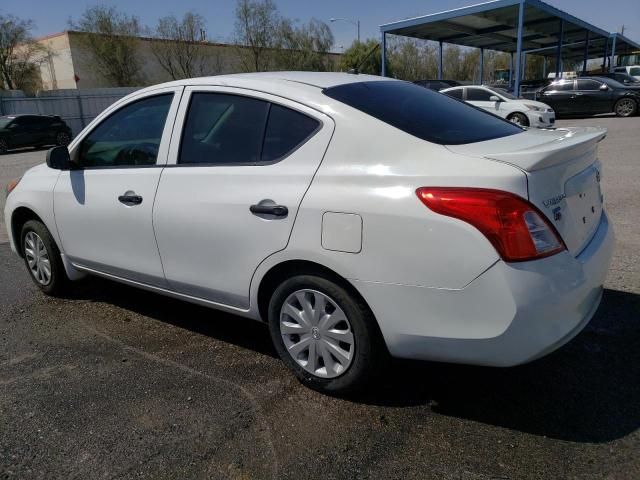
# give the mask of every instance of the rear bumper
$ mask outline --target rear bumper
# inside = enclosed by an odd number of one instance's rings
[[[463,289],[453,290],[353,281],[355,285],[370,305],[379,323],[390,353],[397,357],[494,366],[511,366],[528,362],[548,354],[570,340],[582,330],[595,313],[602,297],[603,286],[613,251],[615,235],[604,212],[599,227],[591,241],[577,258],[566,252],[536,261],[510,264],[499,261]]]

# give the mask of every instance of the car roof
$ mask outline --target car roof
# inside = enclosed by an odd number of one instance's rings
[[[284,71],[282,72],[266,72],[233,74],[185,79],[156,85],[134,92],[132,96],[166,87],[213,86],[233,87],[251,89],[280,96],[308,104],[315,104],[321,94],[323,89],[353,83],[377,81],[400,81],[385,77],[351,73],[329,72],[310,72]]]

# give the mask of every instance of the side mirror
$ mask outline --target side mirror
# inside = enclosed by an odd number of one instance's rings
[[[64,170],[70,170],[78,168],[76,164],[71,161],[70,155],[67,147],[63,146],[58,146],[48,150],[46,157],[46,162],[47,166],[53,169]]]
[[[606,84],[602,84],[599,88],[600,91],[606,91],[608,90],[608,86]]]
[[[496,102],[501,102],[501,100],[498,96],[492,95],[491,97],[490,95],[489,101]]]

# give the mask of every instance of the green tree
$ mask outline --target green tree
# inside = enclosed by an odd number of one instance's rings
[[[363,42],[354,41],[352,45],[344,51],[340,61],[340,70],[347,71],[358,68],[359,73],[381,75],[381,52],[379,46],[379,42],[373,39],[369,39]],[[387,75],[391,76],[390,69],[387,69]]]
[[[38,82],[39,74],[38,66],[44,59],[46,55],[46,49],[34,40],[30,33],[33,28],[33,21],[20,19],[11,15],[4,16],[0,14],[0,89],[16,89],[33,90]]]
[[[298,26],[288,19],[282,19],[277,29],[277,48],[274,52],[275,62],[275,68],[289,70],[301,70],[324,71],[333,69],[328,54],[334,42],[334,38],[329,26],[325,23],[313,18],[309,23]]]
[[[137,17],[128,15],[119,11],[115,8],[102,5],[87,8],[77,22],[70,22],[72,28],[87,34],[80,38],[89,55],[88,60],[95,70],[113,86],[136,86],[142,82],[142,64],[139,53],[140,37],[144,31]]]

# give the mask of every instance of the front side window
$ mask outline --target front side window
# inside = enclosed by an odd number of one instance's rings
[[[548,86],[545,90],[546,91],[569,91],[573,90],[573,80],[560,80],[562,81],[555,82]]]
[[[178,164],[238,165],[253,165],[277,161],[290,153],[307,140],[319,127],[318,121],[294,110],[262,100],[243,96],[218,93],[201,92],[192,94],[183,133]]]
[[[479,142],[522,133],[523,129],[505,120],[465,103],[433,91],[406,82],[381,80],[350,83],[324,89],[324,94],[330,97],[418,138],[437,144],[453,145]]]
[[[155,165],[168,112],[173,98],[173,93],[149,97],[133,102],[118,110],[97,126],[82,142],[80,149],[80,161],[83,167],[87,168],[96,167],[130,167]]]
[[[592,80],[584,79],[578,79],[577,82],[577,90],[586,91],[594,91],[599,90],[599,88],[603,84]]]
[[[470,101],[486,101],[486,102],[490,101],[490,97],[492,96],[492,93],[483,89],[475,88],[467,88],[467,100]]]
[[[463,89],[460,88],[460,89],[445,91],[447,92],[442,92],[449,96],[457,99],[462,100],[463,98]]]

